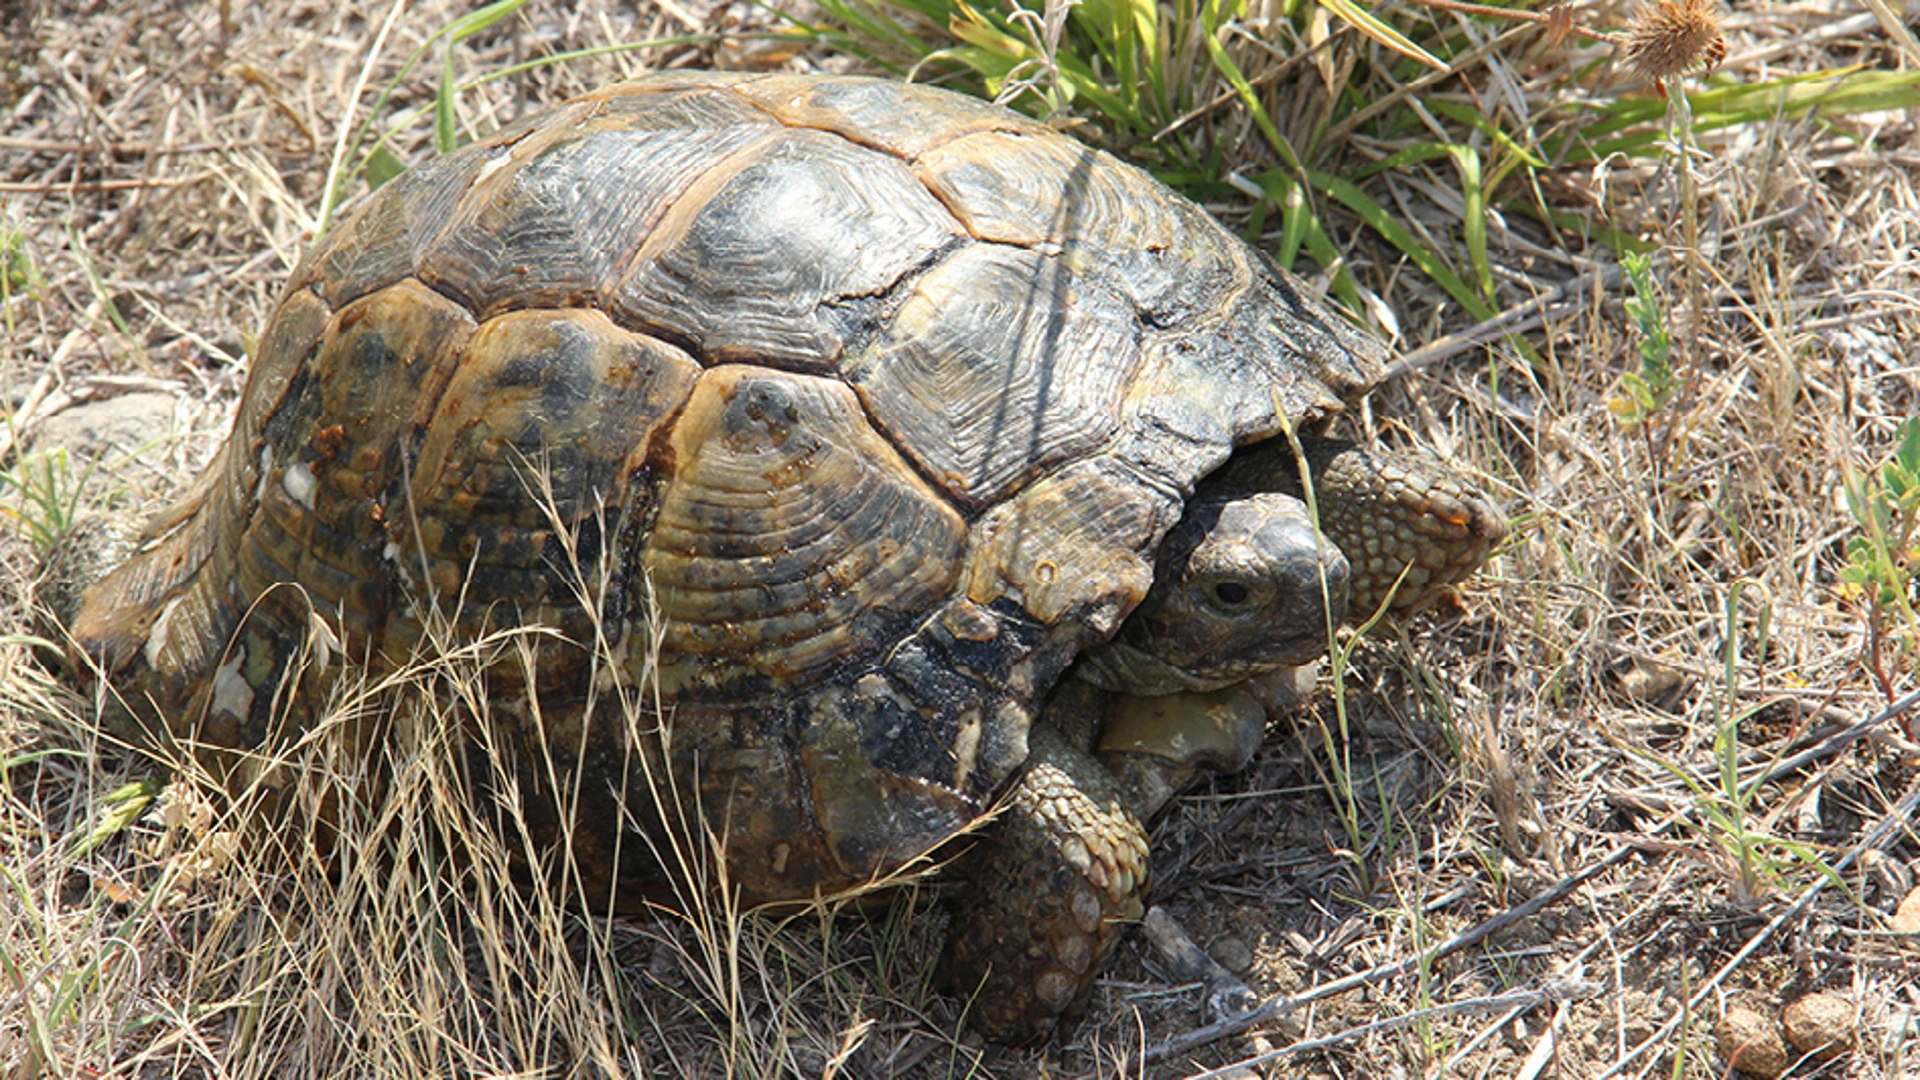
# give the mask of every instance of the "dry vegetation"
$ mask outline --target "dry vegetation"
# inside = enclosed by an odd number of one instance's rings
[[[926,890],[842,916],[776,920],[705,909],[650,919],[598,918],[502,887],[512,834],[488,836],[446,742],[446,721],[476,682],[458,654],[412,670],[384,763],[413,780],[339,821],[344,832],[249,828],[195,776],[99,745],[80,703],[36,667],[21,636],[0,645],[0,1067],[7,1076],[885,1076],[1184,1075],[1270,1054],[1248,1074],[1287,1076],[1724,1076],[1711,1030],[1737,1004],[1767,1016],[1816,989],[1844,1000],[1853,1049],[1798,1075],[1900,1077],[1920,1069],[1915,922],[1889,921],[1920,870],[1914,806],[1920,763],[1909,706],[1920,640],[1901,536],[1867,590],[1842,588],[1843,570],[1875,565],[1845,484],[1876,479],[1920,390],[1920,119],[1911,99],[1841,118],[1803,116],[1702,131],[1695,145],[1534,172],[1474,240],[1474,208],[1446,160],[1406,163],[1371,188],[1420,242],[1448,261],[1481,242],[1492,333],[1398,251],[1334,206],[1321,207],[1360,289],[1417,368],[1376,396],[1361,425],[1389,440],[1418,439],[1481,473],[1515,520],[1514,540],[1457,608],[1358,645],[1333,697],[1274,730],[1253,768],[1189,795],[1156,830],[1157,899],[1263,996],[1294,995],[1385,963],[1406,969],[1242,1030],[1164,1044],[1206,1025],[1197,988],[1171,984],[1145,946],[1130,938],[1079,1025],[1045,1051],[981,1047],[929,981],[945,918]],[[6,391],[7,625],[25,635],[33,530],[57,525],[73,498],[150,507],[207,458],[240,387],[248,342],[320,217],[327,175],[401,61],[462,12],[456,5],[21,0],[0,9],[0,384]],[[460,95],[459,124],[476,132],[621,75],[667,65],[845,67],[824,51],[752,36],[775,22],[762,8],[673,0],[621,5],[536,3],[458,46],[464,75],[559,51],[666,38],[679,42],[527,70]],[[1607,47],[1442,15],[1487,42],[1463,74],[1402,95],[1428,129],[1440,105],[1523,111],[1518,128],[1553,131],[1584,103],[1652,92],[1598,63]],[[1730,19],[1726,79],[1920,64],[1872,15],[1839,0],[1756,1]],[[1224,36],[1281,128],[1312,127],[1326,87],[1376,44],[1335,32],[1308,65],[1260,47],[1249,21]],[[431,154],[435,61],[403,79],[373,121],[401,161]],[[305,800],[354,793],[366,766],[323,741],[288,752]],[[1221,106],[1188,122],[1195,141],[1262,169],[1246,112]],[[1649,241],[1653,260],[1638,290],[1571,221]],[[1437,959],[1426,951],[1566,882],[1540,909]],[[1671,384],[1645,359],[1646,328],[1671,334]],[[1335,168],[1357,168],[1393,150],[1357,135]],[[1583,24],[1620,26],[1624,10],[1580,8]],[[1572,215],[1545,229],[1519,203]],[[1246,225],[1245,202],[1223,198],[1215,210]],[[1307,1053],[1285,1049],[1373,1024]]]

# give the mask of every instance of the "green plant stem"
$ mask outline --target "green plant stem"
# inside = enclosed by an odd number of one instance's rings
[[[1693,352],[1702,330],[1705,299],[1703,269],[1700,264],[1698,198],[1698,179],[1693,163],[1694,138],[1691,103],[1684,90],[1669,95],[1669,119],[1677,157],[1679,199],[1681,203],[1682,240],[1682,262],[1687,301],[1687,332],[1679,343],[1681,367],[1694,359]]]

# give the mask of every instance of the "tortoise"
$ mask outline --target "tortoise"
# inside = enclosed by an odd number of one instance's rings
[[[971,1022],[1003,1040],[1047,1032],[1082,994],[1140,903],[1150,870],[1142,822],[1196,767],[1237,767],[1265,725],[1257,683],[1313,660],[1349,607],[1410,606],[1472,572],[1505,532],[1499,510],[1431,457],[1301,437],[1324,536],[1305,503],[1295,435],[1333,416],[1383,378],[1385,351],[1215,221],[1141,171],[1012,112],[939,89],[852,77],[672,72],[602,89],[399,176],[315,245],[288,282],[260,339],[230,436],[197,483],[132,537],[106,524],[81,528],[53,557],[46,594],[79,677],[120,692],[101,723],[128,739],[247,750],[300,735],[326,682],[301,661],[316,632],[374,670],[404,663],[440,626],[467,640],[498,626],[543,627],[534,662],[491,673],[495,753],[511,755],[539,837],[571,846],[586,895],[629,900],[657,892],[666,870],[632,834],[673,829],[674,808],[635,810],[642,772],[665,767],[697,819],[716,826],[730,880],[748,903],[805,900],[879,881],[999,813],[958,866],[968,892],[945,964],[955,987],[979,991]]]

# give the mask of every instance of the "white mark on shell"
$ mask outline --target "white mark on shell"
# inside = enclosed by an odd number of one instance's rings
[[[382,557],[393,569],[405,590],[410,594],[414,592],[414,582],[407,570],[398,542],[389,541],[382,550]],[[409,614],[412,608],[411,600],[408,601]]]
[[[249,715],[255,694],[240,673],[246,657],[246,649],[242,647],[236,649],[232,659],[216,669],[212,683],[211,711],[216,714],[224,712],[245,720]]]
[[[176,596],[165,604],[150,630],[144,650],[144,657],[149,667],[157,670],[160,666],[160,659],[166,648],[170,620],[185,597]]]
[[[775,875],[784,875],[791,853],[790,845],[786,843],[780,843],[774,850],[772,862],[772,870]]]
[[[493,156],[477,171],[469,185],[470,190],[479,186],[490,176],[509,164],[511,160],[511,154],[504,148],[495,152]]]
[[[304,508],[310,511],[314,509],[313,495],[316,482],[312,473],[306,464],[297,462],[285,469],[282,479],[282,485],[288,495]]]
[[[954,780],[954,787],[964,789],[977,762],[978,748],[982,735],[983,723],[982,718],[977,710],[970,710],[961,722],[954,741],[953,753],[957,763]]]
[[[269,482],[272,468],[273,456],[272,446],[263,446],[260,451],[259,464],[259,477],[254,494],[254,499],[256,503],[263,499]]]

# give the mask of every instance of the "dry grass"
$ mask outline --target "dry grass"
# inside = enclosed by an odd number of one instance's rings
[[[983,1047],[960,1030],[961,1003],[930,990],[943,916],[921,892],[844,916],[603,918],[509,887],[513,826],[476,814],[448,703],[485,707],[457,653],[419,668],[377,756],[346,752],[367,736],[349,724],[290,753],[284,827],[250,830],[184,762],[161,794],[154,762],[100,747],[78,703],[40,672],[16,638],[0,649],[0,1067],[10,1076],[598,1075],[883,1076],[1184,1075],[1385,1019],[1405,1021],[1261,1066],[1275,1076],[1723,1075],[1708,1032],[1729,1002],[1773,1007],[1815,988],[1840,993],[1857,1011],[1855,1052],[1802,1074],[1894,1078],[1917,1070],[1915,944],[1885,921],[1920,871],[1911,805],[1920,757],[1906,716],[1831,739],[1914,688],[1916,628],[1836,588],[1857,528],[1841,485],[1884,458],[1920,387],[1920,140],[1912,113],[1743,125],[1704,135],[1681,176],[1676,154],[1547,172],[1536,198],[1657,242],[1649,304],[1674,337],[1675,392],[1636,410],[1622,375],[1642,372],[1638,336],[1598,248],[1498,215],[1488,230],[1494,308],[1545,316],[1520,336],[1454,347],[1473,319],[1369,232],[1344,237],[1349,264],[1426,366],[1374,397],[1366,424],[1427,443],[1484,474],[1516,520],[1515,539],[1459,609],[1357,648],[1340,711],[1328,699],[1273,735],[1254,767],[1185,798],[1156,832],[1157,897],[1263,994],[1288,994],[1410,956],[1595,866],[1573,897],[1466,949],[1255,1028],[1137,1064],[1141,1050],[1202,1026],[1195,989],[1170,985],[1131,939],[1068,1042],[1043,1051]],[[34,1],[0,12],[0,265],[7,292],[0,372],[12,420],[0,436],[12,478],[34,477],[42,447],[81,444],[106,453],[85,494],[149,506],[209,455],[242,377],[238,359],[316,221],[332,156],[396,64],[460,11],[439,0],[400,10],[279,0],[234,6]],[[485,71],[549,51],[764,27],[759,8],[660,1],[636,7],[539,4],[460,47],[462,70]],[[1827,2],[1748,5],[1729,25],[1729,70],[1739,78],[1901,61],[1876,22]],[[622,53],[528,71],[462,95],[462,122],[480,129],[648,65],[840,62],[738,37]],[[1564,51],[1531,56],[1520,38],[1489,52],[1474,78],[1428,86],[1419,101],[1472,104],[1486,92],[1550,127],[1578,73]],[[1468,243],[1445,162],[1385,175],[1381,191],[1436,252]],[[173,435],[154,445],[117,444],[101,407],[146,394],[171,410]],[[26,631],[27,543],[7,544],[9,627]],[[381,124],[431,102],[436,64],[402,81]],[[407,777],[353,815],[304,809],[367,789],[366,773]],[[1303,67],[1260,84],[1276,115],[1323,76]],[[1496,996],[1558,981],[1595,990],[1531,1005]],[[1224,109],[1205,117],[1209,140],[1231,146],[1246,117]],[[405,161],[430,152],[429,116],[391,144]]]

